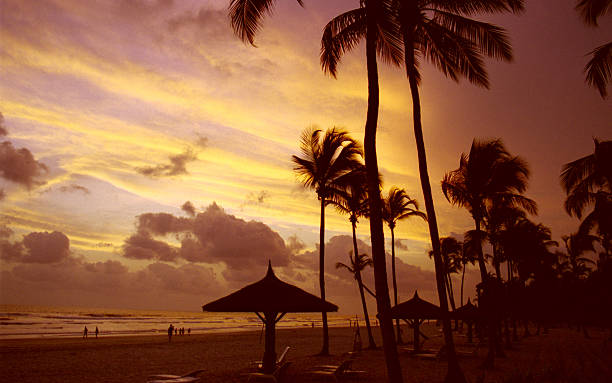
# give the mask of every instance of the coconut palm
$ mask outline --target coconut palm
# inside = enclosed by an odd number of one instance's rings
[[[583,233],[588,233],[596,228],[602,239],[602,245],[608,255],[612,255],[611,251],[612,231],[612,141],[601,141],[594,139],[595,148],[594,153],[564,165],[561,174],[561,183],[567,195],[565,203],[565,208],[569,215],[581,218],[588,206],[594,205],[593,211],[586,216],[581,224],[579,231]]]
[[[418,204],[416,200],[409,197],[405,190],[393,186],[389,191],[387,196],[384,200],[383,213],[383,219],[387,224],[391,232],[392,255],[391,259],[392,273],[392,280],[394,300],[394,305],[398,305],[398,298],[396,277],[395,248],[394,244],[395,240],[394,230],[398,221],[411,217],[417,216],[427,220],[426,215],[418,210]],[[398,343],[402,343],[399,319],[396,319],[397,339]]]
[[[321,129],[309,128],[302,133],[300,144],[302,157],[292,155],[292,160],[295,164],[294,169],[305,187],[314,189],[320,202],[320,229],[319,260],[319,280],[321,295],[321,299],[325,300],[324,257],[325,207],[330,202],[332,190],[337,189],[338,179],[361,165],[360,159],[362,155],[362,150],[360,144],[351,138],[346,131],[336,128],[328,129],[321,138]],[[323,331],[323,344],[321,354],[325,355],[329,354],[329,339],[326,313],[322,313]]]
[[[586,74],[586,82],[591,86],[595,87],[603,98],[607,98],[607,85],[612,78],[612,41],[598,47],[588,54],[592,55],[584,70]],[[597,26],[597,19],[606,14],[612,9],[612,0],[580,0],[577,5],[576,8],[587,25]]]
[[[595,252],[594,244],[598,239],[597,237],[587,234],[582,234],[578,232],[569,235],[565,235],[561,237],[564,243],[567,254],[563,255],[564,260],[560,266],[566,275],[568,275],[575,280],[581,279],[589,275],[590,269],[589,265],[595,265],[595,262],[590,258],[582,256],[583,253],[588,252]]]
[[[354,257],[353,255],[353,251],[349,251],[350,266],[340,262],[336,262],[336,268],[345,268],[352,274],[357,282],[364,312],[364,316],[368,330],[369,346],[370,349],[376,348],[376,346],[373,338],[365,299],[364,286],[362,279],[361,272],[368,266],[372,266],[372,260],[365,253]]]
[[[481,142],[474,138],[469,154],[462,153],[459,168],[446,174],[442,182],[442,190],[448,201],[455,205],[466,208],[474,219],[476,231],[481,231],[481,226],[487,217],[487,208],[492,207],[493,203],[503,199],[507,205],[517,205],[528,211],[534,211],[533,202],[520,194],[525,191],[529,172],[526,162],[519,157],[510,155],[500,140],[494,140]],[[486,281],[487,273],[482,248],[478,249],[478,260],[482,281]]]
[[[451,275],[459,272],[462,268],[462,256],[463,244],[455,238],[451,237],[442,237],[440,240],[441,255],[444,265],[445,283],[449,300],[452,308],[454,311],[456,308]],[[455,329],[458,329],[458,320],[455,320]],[[429,257],[433,258],[433,251],[429,251]]]
[[[461,258],[462,270],[461,288],[460,295],[460,305],[463,306],[463,297],[465,274],[466,269],[468,264],[474,265],[477,261],[477,250],[476,250],[478,246],[482,247],[482,243],[477,233],[476,235],[472,229],[464,234],[464,240],[462,244]]]
[[[392,320],[390,316],[390,304],[385,260],[384,237],[382,218],[382,203],[378,179],[379,175],[376,148],[376,136],[379,102],[379,94],[377,54],[387,61],[399,64],[402,58],[401,47],[399,43],[397,26],[391,16],[391,0],[361,0],[359,8],[344,13],[331,20],[324,29],[321,51],[321,63],[324,70],[335,77],[338,64],[343,54],[354,48],[365,37],[366,64],[368,83],[368,99],[364,139],[364,151],[369,198],[370,218],[370,229],[378,313],[387,368],[387,375],[390,382],[402,382],[402,375],[393,330]]]
[[[366,176],[365,167],[362,165],[339,178],[338,186],[333,192],[331,202],[337,209],[340,213],[348,215],[352,226],[353,252],[349,256],[351,260],[352,268],[340,263],[336,264],[336,267],[345,267],[355,274],[355,278],[358,282],[362,303],[368,336],[369,348],[377,348],[372,334],[367,307],[364,294],[364,287],[361,277],[361,271],[366,266],[371,264],[371,259],[367,258],[368,262],[361,267],[362,263],[359,260],[366,259],[366,254],[361,254],[353,259],[352,254],[359,254],[358,249],[356,233],[356,227],[359,217],[364,217],[368,216],[368,205],[366,187]]]

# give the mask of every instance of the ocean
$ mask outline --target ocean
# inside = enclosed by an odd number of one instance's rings
[[[191,334],[219,332],[250,331],[262,329],[262,324],[255,313],[219,313],[197,312],[152,311],[117,309],[96,309],[88,308],[11,305],[0,305],[0,339],[37,338],[82,337],[85,326],[88,328],[88,336],[95,336],[95,327],[100,330],[99,336],[124,336],[166,334],[170,324],[177,328],[191,329]],[[299,328],[313,326],[321,327],[321,313],[289,313],[277,324],[276,328]],[[328,320],[329,327],[348,326],[350,320],[355,320],[355,316],[329,313]]]

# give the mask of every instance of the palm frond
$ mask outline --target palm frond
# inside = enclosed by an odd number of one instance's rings
[[[576,10],[580,13],[586,23],[597,27],[597,19],[601,16],[607,14],[610,10],[612,6],[612,0],[580,0],[576,6]]]
[[[231,0],[229,7],[229,16],[234,33],[243,41],[255,46],[254,41],[255,36],[262,26],[262,20],[265,14],[271,14],[276,0]],[[296,0],[302,7],[303,5],[302,0]]]
[[[595,159],[593,155],[588,155],[579,159],[566,164],[563,166],[561,174],[561,184],[566,193],[568,193],[580,183],[587,175],[592,174],[595,168]]]
[[[323,71],[330,74],[335,78],[337,74],[337,67],[343,55],[353,49],[365,35],[366,31],[366,12],[365,8],[358,8],[334,17],[324,28],[321,42],[320,61]]]
[[[432,8],[439,10],[444,10],[465,15],[471,15],[487,13],[497,13],[510,12],[518,14],[524,10],[524,0],[429,0],[428,5]]]
[[[599,92],[602,98],[607,98],[607,85],[612,78],[612,42],[611,42],[598,47],[590,53],[593,57],[588,62],[584,69],[587,84],[596,88]]]
[[[474,20],[453,13],[442,11],[435,11],[433,19],[440,25],[448,29],[453,33],[470,41],[479,49],[481,53],[493,58],[508,61],[512,61],[512,48],[509,42],[507,34],[503,28],[487,23]]]

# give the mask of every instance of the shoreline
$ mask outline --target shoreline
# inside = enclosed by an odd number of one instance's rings
[[[156,335],[91,338],[85,340],[80,338],[0,340],[0,361],[1,381],[82,383],[107,382],[146,382],[147,376],[157,374],[182,374],[197,369],[205,369],[202,382],[246,382],[245,374],[251,371],[250,362],[261,359],[264,346],[259,331],[241,331],[232,333],[173,336],[172,342],[168,343],[167,335]],[[461,358],[460,363],[469,382],[507,382],[511,377],[532,375],[537,382],[559,382],[558,377],[567,377],[566,381],[592,383],[612,381],[612,342],[607,343],[608,331],[591,330],[591,339],[587,339],[580,333],[563,328],[552,328],[547,335],[532,336],[515,343],[513,349],[506,351],[508,357],[496,359],[496,367],[492,370],[483,370],[479,368],[486,353],[486,347],[477,351],[475,358]],[[316,382],[308,372],[315,366],[323,364],[337,364],[346,358],[353,345],[353,329],[346,327],[330,327],[330,357],[316,356],[321,346],[321,327],[316,328],[282,329],[277,331],[276,350],[280,353],[285,346],[291,347],[286,359],[293,363],[288,371],[290,382]],[[405,382],[442,382],[446,371],[446,361],[421,360],[400,349],[400,360]],[[374,335],[379,348],[375,350],[365,350],[353,361],[353,369],[366,371],[360,382],[386,382],[384,356],[381,346],[379,329],[374,327]],[[431,337],[425,344],[426,348],[439,348],[444,340],[434,323],[424,327],[424,332]],[[465,338],[457,334],[455,338],[458,349],[466,349]],[[365,328],[359,328],[365,348],[367,340]],[[409,329],[404,327],[404,341],[411,341]],[[562,375],[553,375],[561,370]]]

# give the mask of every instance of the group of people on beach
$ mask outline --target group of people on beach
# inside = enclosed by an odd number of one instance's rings
[[[87,326],[85,326],[83,332],[83,339],[89,338],[88,337],[88,330]],[[99,332],[99,330],[97,326],[96,325],[95,332],[95,337],[98,338]]]
[[[184,327],[180,328],[175,328],[172,323],[171,323],[168,329],[168,338],[170,343],[171,341],[173,333],[175,335],[184,335],[185,333],[185,329]],[[187,334],[190,335],[191,331],[191,330],[189,327],[187,330]]]

